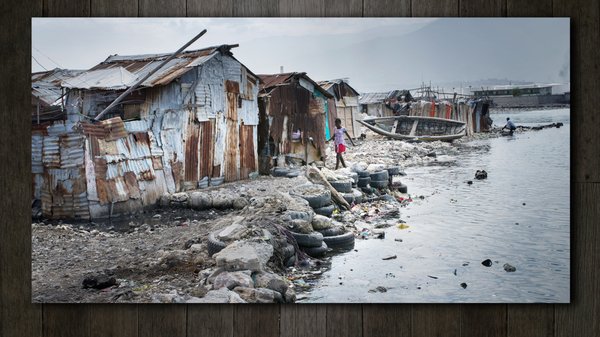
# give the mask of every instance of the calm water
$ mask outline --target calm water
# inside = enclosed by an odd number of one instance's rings
[[[570,302],[570,129],[568,109],[551,110],[510,112],[511,119],[518,125],[537,125],[563,121],[564,127],[521,133],[514,136],[476,141],[460,145],[462,154],[454,165],[441,165],[406,169],[408,176],[403,180],[413,197],[423,195],[425,200],[417,199],[401,211],[401,217],[410,227],[403,230],[393,227],[386,229],[386,239],[357,240],[354,251],[333,256],[331,270],[327,272],[303,302],[401,302],[419,303],[470,302]],[[477,169],[485,169],[488,173],[488,179],[480,181],[472,179]],[[495,124],[504,125],[507,114],[492,114]],[[516,266],[516,272],[508,273],[502,267],[506,263]],[[389,289],[384,293],[369,293],[379,285]],[[494,261],[492,267],[485,267],[481,263],[485,258]],[[384,261],[381,257],[397,255],[397,259]],[[466,180],[474,180],[472,185],[467,185]],[[464,290],[460,283],[467,283]]]

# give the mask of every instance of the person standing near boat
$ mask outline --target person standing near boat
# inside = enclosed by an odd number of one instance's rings
[[[334,134],[328,141],[334,140],[336,156],[336,165],[335,169],[337,170],[341,161],[343,168],[347,167],[341,154],[345,152],[346,146],[344,135],[348,137],[348,138],[354,147],[355,145],[352,139],[345,128],[341,124],[341,119],[337,118],[336,117],[335,122]]]
[[[510,134],[511,136],[516,128],[515,124],[511,121],[509,117],[506,118],[507,122],[506,125],[502,128],[505,129],[505,128],[510,130]]]

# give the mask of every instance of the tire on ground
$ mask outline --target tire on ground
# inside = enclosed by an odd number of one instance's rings
[[[363,177],[359,178],[357,185],[357,186],[362,188],[367,187],[371,180],[371,179],[368,175],[367,177]]]
[[[323,236],[321,233],[317,232],[313,232],[309,234],[305,234],[290,232],[297,242],[299,246],[304,247],[320,247],[322,244],[323,240]]]
[[[332,216],[334,209],[335,211],[335,206],[332,204],[330,205],[318,208],[315,208],[314,211],[317,214],[325,216],[330,217]]]
[[[372,181],[387,181],[389,178],[389,174],[387,170],[383,170],[369,174]]]
[[[323,238],[323,241],[331,248],[338,248],[347,247],[353,245],[355,240],[354,234],[351,232],[347,232],[345,233],[333,236],[328,236]]]
[[[399,192],[402,193],[407,193],[408,189],[408,186],[404,184],[401,184],[398,189]]]
[[[293,255],[287,259],[284,263],[285,267],[290,267],[294,265],[296,261],[296,257],[297,256]]]
[[[329,182],[334,189],[339,192],[346,193],[351,192],[352,190],[352,181],[350,180],[344,180],[340,181],[331,181]]]
[[[399,175],[401,171],[401,168],[398,166],[395,166],[387,168],[388,174],[391,176],[395,175]]]
[[[383,180],[379,181],[375,180],[375,181],[372,180],[369,184],[371,187],[376,188],[384,188],[388,186],[389,182],[388,180]]]
[[[331,192],[325,189],[321,189],[318,193],[313,194],[305,195],[299,191],[292,190],[289,194],[300,197],[308,201],[309,204],[313,209],[323,207],[331,203]]]
[[[358,171],[357,172],[357,173],[360,179],[361,178],[370,177],[370,175],[368,171],[364,170],[360,170]]]
[[[217,253],[226,247],[225,243],[217,239],[215,236],[218,232],[213,232],[209,234],[207,248],[208,246],[208,255],[211,256]]]
[[[327,237],[335,236],[343,234],[346,232],[343,226],[334,226],[329,228],[321,230],[317,230],[323,235],[324,238]]]
[[[293,245],[289,244],[288,244],[284,246],[283,247],[281,251],[283,256],[285,260],[286,259],[294,255],[295,253],[295,249]]]
[[[325,242],[324,242],[318,247],[303,247],[302,250],[307,254],[312,257],[318,257],[322,256],[327,252],[329,248]]]
[[[272,172],[272,176],[277,177],[281,177],[285,176],[290,173],[290,170],[286,168],[279,167],[275,167]]]
[[[351,204],[355,203],[355,197],[354,193],[341,193],[342,197],[349,203],[347,204]]]

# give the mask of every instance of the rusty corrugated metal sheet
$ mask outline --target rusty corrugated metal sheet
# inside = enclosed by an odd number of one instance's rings
[[[212,176],[213,166],[214,145],[213,134],[214,122],[210,121],[205,122],[200,122],[200,136],[199,151],[202,153],[199,159],[200,163],[199,172],[199,178],[210,177]]]
[[[251,172],[255,172],[257,170],[256,165],[256,150],[254,138],[256,126],[248,125],[241,125],[240,128],[240,172],[240,179],[248,179]]]
[[[107,132],[106,141],[110,141],[125,137],[127,136],[127,132],[125,128],[125,125],[123,121],[120,117],[114,117],[100,122],[105,128]]]
[[[238,119],[237,113],[238,105],[238,94],[227,92],[227,103],[226,126],[226,149],[224,161],[224,175],[225,181],[234,181],[239,179],[239,142]]]
[[[103,124],[94,124],[86,122],[80,122],[80,127],[83,133],[89,136],[94,136],[100,138],[104,138],[108,136],[108,131]]]
[[[200,179],[198,178],[199,166],[199,141],[200,125],[194,123],[190,123],[188,127],[187,137],[185,145],[186,146],[185,153],[185,170],[184,168],[185,179],[183,179],[187,182],[196,182]]]

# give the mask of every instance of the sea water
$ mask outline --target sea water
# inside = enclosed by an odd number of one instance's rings
[[[381,302],[410,303],[566,303],[570,300],[570,109],[506,111],[491,114],[495,125],[504,125],[508,116],[517,125],[531,126],[562,122],[564,127],[523,132],[510,136],[472,141],[457,145],[460,151],[453,162],[441,162],[430,166],[408,168],[402,182],[407,185],[414,202],[402,208],[398,221],[404,220],[409,228],[401,229],[395,226],[386,229],[385,239],[356,240],[354,250],[332,256],[330,271],[325,272],[315,287],[302,302],[358,303]],[[486,170],[489,178],[482,180],[473,179],[477,170]],[[504,264],[516,267],[514,272],[505,271]],[[493,261],[489,268],[481,264],[486,259]],[[395,254],[397,259],[381,260]],[[385,292],[377,291],[376,287],[385,287]]]

